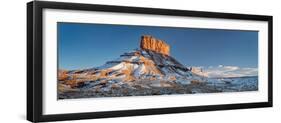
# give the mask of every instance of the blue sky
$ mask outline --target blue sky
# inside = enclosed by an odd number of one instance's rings
[[[68,70],[77,69],[90,68],[102,65],[107,61],[113,60],[123,53],[139,48],[139,44],[141,35],[151,35],[159,39],[163,40],[171,46],[171,55],[183,64],[189,66],[199,66],[207,68],[214,66],[224,65],[227,66],[236,66],[240,68],[257,68],[258,62],[258,31],[252,31],[230,30],[206,29],[178,28],[164,27],[138,26],[116,25],[94,24],[68,23],[58,23],[58,48],[59,68],[62,69],[70,69]]]

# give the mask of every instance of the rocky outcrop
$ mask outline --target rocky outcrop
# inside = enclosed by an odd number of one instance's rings
[[[58,98],[61,99],[80,98],[97,97],[107,97],[130,96],[161,95],[166,94],[180,94],[193,93],[189,87],[183,88],[187,86],[191,83],[195,83],[190,86],[201,86],[200,82],[204,81],[205,78],[192,73],[189,68],[183,65],[169,54],[170,46],[163,41],[146,35],[141,37],[140,49],[138,48],[129,52],[126,52],[116,59],[112,61],[107,61],[104,65],[92,68],[86,69],[66,71],[60,71],[58,79],[59,86],[58,87]],[[207,90],[211,90],[209,86]]]
[[[155,38],[149,35],[145,35],[141,37],[140,49],[141,48],[143,50],[148,50],[156,52],[162,54],[166,55],[170,55],[170,46],[163,41]]]

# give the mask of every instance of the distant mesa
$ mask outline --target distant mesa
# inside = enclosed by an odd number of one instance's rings
[[[141,37],[140,48],[143,50],[148,50],[156,52],[162,54],[166,55],[170,55],[170,46],[168,44],[161,40],[155,38],[149,35],[144,35]]]

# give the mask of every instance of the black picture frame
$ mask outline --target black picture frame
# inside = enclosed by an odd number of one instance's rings
[[[206,111],[221,110],[238,109],[253,108],[264,107],[273,107],[273,93],[272,95],[273,77],[272,71],[273,65],[273,52],[272,48],[273,44],[273,16],[257,15],[239,14],[210,12],[194,11],[176,10],[164,9],[148,8],[132,7],[118,6],[100,5],[86,4],[74,3],[52,2],[38,1],[35,1],[27,3],[27,120],[34,122],[55,121],[71,120],[88,119],[100,118],[129,116],[162,114],[177,113],[193,112]],[[78,113],[50,115],[43,115],[42,111],[43,107],[43,101],[42,88],[43,90],[42,79],[43,70],[42,63],[42,27],[42,19],[43,15],[42,10],[45,8],[58,9],[75,10],[98,11],[112,12],[129,13],[149,14],[154,15],[184,16],[193,17],[216,18],[247,20],[265,21],[268,22],[268,101],[264,102],[252,103],[230,104],[218,105],[196,106],[186,107],[161,108],[155,109],[146,109],[134,110],[116,111],[100,112],[82,113]]]

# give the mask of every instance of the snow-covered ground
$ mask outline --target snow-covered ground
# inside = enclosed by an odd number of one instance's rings
[[[241,77],[223,78],[217,78],[209,79],[207,80],[207,84],[215,87],[215,88],[224,92],[231,92],[248,91],[257,91],[258,89],[258,77],[256,76],[252,76],[254,77]]]
[[[225,78],[209,78],[203,75],[202,70],[196,71],[195,68],[191,69],[181,64],[171,56],[161,54],[150,51],[139,50],[136,50],[120,55],[120,57],[112,61],[107,62],[101,66],[83,70],[63,71],[58,82],[59,86],[58,95],[58,99],[80,98],[99,97],[133,96],[157,95],[178,94],[212,93],[227,92],[254,91],[258,90],[258,77],[247,77]]]

